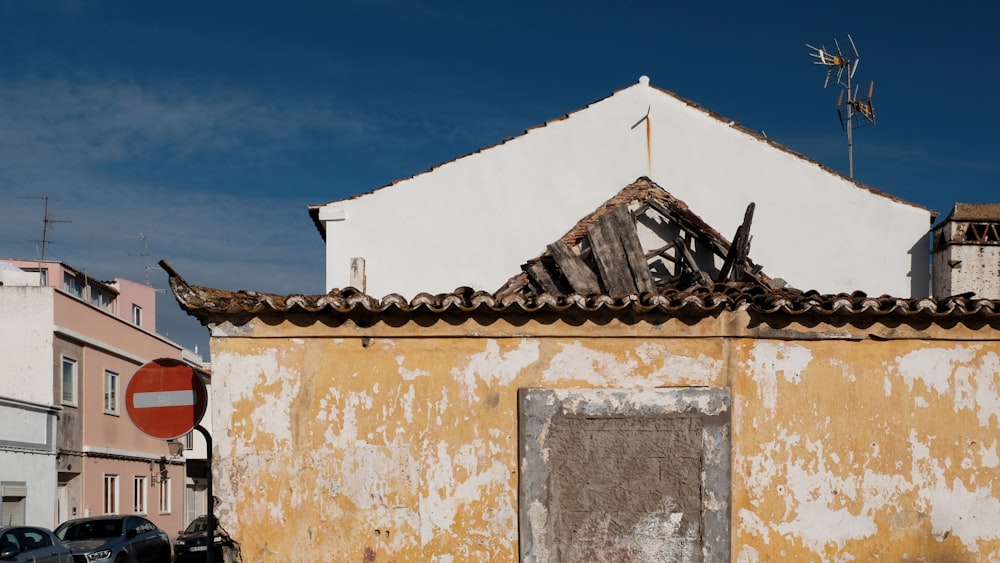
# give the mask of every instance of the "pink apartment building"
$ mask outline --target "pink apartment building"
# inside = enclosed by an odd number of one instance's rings
[[[155,288],[123,279],[104,281],[89,278],[86,273],[59,262],[0,260],[0,349],[5,359],[0,386],[0,428],[0,470],[0,492],[3,496],[0,519],[53,527],[66,519],[111,513],[142,514],[172,535],[186,524],[185,458],[171,453],[168,442],[147,437],[132,424],[125,410],[124,394],[131,376],[142,364],[157,358],[174,358],[192,362],[193,354],[156,333]]]

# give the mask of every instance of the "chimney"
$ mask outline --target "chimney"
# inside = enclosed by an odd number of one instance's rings
[[[932,268],[932,295],[937,299],[972,292],[978,299],[1000,299],[1000,204],[972,204],[956,203],[950,213],[933,229]]]

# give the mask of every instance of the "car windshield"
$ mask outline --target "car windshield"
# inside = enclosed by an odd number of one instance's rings
[[[55,531],[60,540],[67,541],[107,538],[120,536],[122,532],[122,519],[110,519],[106,520],[97,520],[63,524]]]
[[[191,522],[185,530],[184,533],[192,533],[205,532],[207,529],[207,518],[201,517]]]

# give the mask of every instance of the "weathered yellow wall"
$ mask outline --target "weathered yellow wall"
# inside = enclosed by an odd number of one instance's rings
[[[477,323],[358,327],[257,323],[227,332],[217,329],[212,345],[216,491],[222,525],[240,542],[244,561],[517,561],[517,389],[523,387],[577,388],[596,387],[730,386],[733,399],[733,560],[746,561],[928,560],[955,555],[961,562],[1000,559],[1000,501],[993,491],[998,462],[997,435],[1000,398],[997,393],[998,348],[993,330],[813,327],[767,328],[738,313],[693,324],[672,320],[661,323]],[[874,332],[883,337],[916,336],[913,340],[875,341],[867,336]]]
[[[740,561],[845,561],[849,560],[1000,561],[1000,476],[997,444],[1000,410],[1000,347],[994,342],[899,341],[869,342],[748,342],[741,346],[739,364],[744,377],[733,377],[733,429],[734,556]]]

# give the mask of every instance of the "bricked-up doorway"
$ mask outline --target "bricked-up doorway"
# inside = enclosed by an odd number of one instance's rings
[[[519,433],[521,460],[519,488],[520,553],[522,562],[706,562],[729,561],[730,457],[729,416],[730,400],[728,390],[715,388],[519,390]]]

